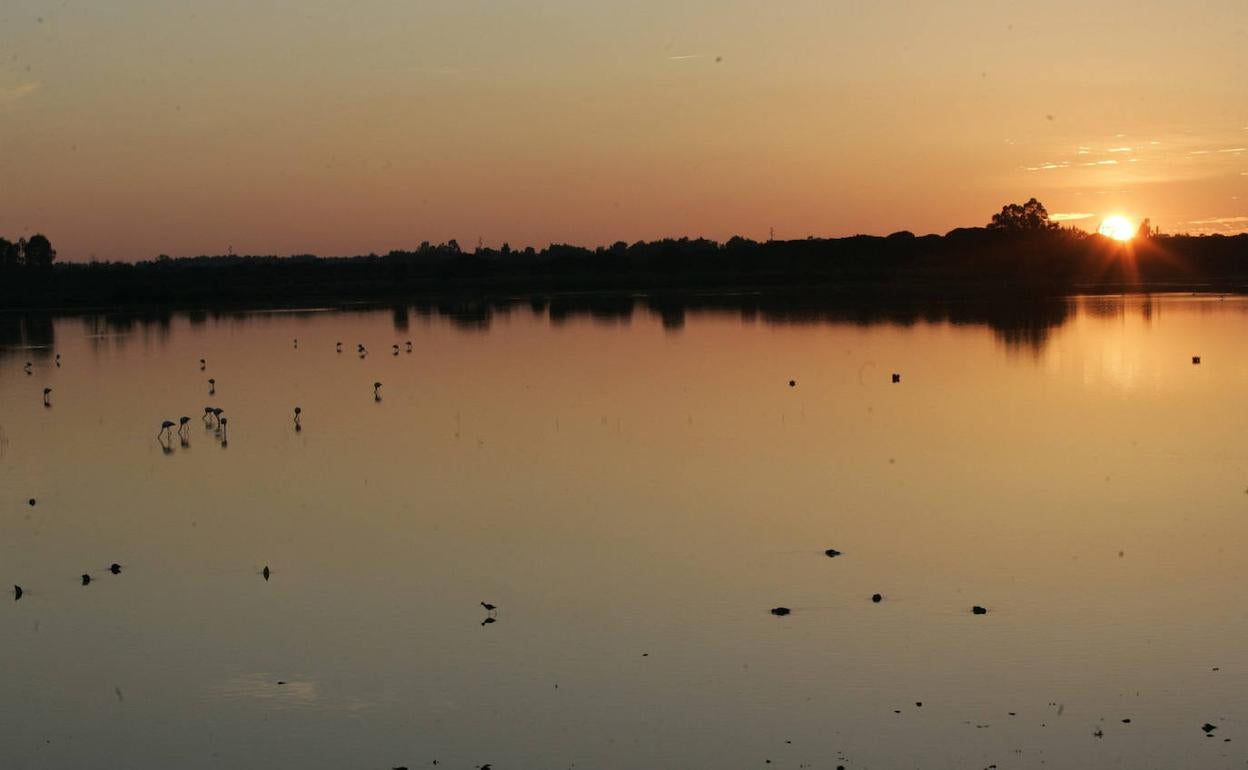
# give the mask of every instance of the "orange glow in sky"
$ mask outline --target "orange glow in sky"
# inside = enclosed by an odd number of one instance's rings
[[[1148,218],[1165,232],[1237,232],[1248,228],[1248,77],[1248,5],[1241,0],[1211,0],[1198,8],[1172,0],[1054,1],[1037,14],[1031,6],[960,0],[938,3],[787,1],[384,0],[222,3],[58,3],[6,0],[0,14],[0,236],[47,233],[64,259],[133,259],[226,252],[356,254],[455,239],[466,245],[598,244],[673,236],[805,238],[910,230],[922,234],[984,224],[1003,204],[1038,197],[1063,224],[1092,229],[1109,215]]]

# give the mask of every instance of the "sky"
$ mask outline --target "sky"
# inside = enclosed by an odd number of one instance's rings
[[[1007,4],[983,1],[701,0],[225,0],[209,3],[180,0],[5,0],[0,5],[0,234],[11,239],[42,231],[64,260],[132,260],[203,254],[377,253],[455,238],[464,246],[598,244],[680,236],[778,238],[936,231],[984,224],[1003,204],[1037,197],[1064,223],[1094,230],[1105,216],[1148,217],[1165,232],[1228,233],[1248,230],[1248,4],[1241,0],[1111,0]]]

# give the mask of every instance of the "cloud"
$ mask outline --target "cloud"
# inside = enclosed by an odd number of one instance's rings
[[[32,82],[9,87],[0,87],[0,106],[11,104],[39,90],[42,84],[36,82]]]
[[[1093,213],[1069,212],[1071,213],[1054,213],[1049,215],[1049,220],[1058,222],[1083,220],[1092,218],[1097,216]]]
[[[1203,225],[1221,225],[1244,224],[1248,223],[1248,216],[1235,216],[1231,217],[1220,217],[1197,220],[1191,220],[1186,224]]]

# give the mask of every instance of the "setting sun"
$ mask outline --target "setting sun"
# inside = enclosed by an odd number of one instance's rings
[[[1132,239],[1136,233],[1136,226],[1129,220],[1121,216],[1110,216],[1103,220],[1098,230],[1100,234],[1119,241],[1127,241]]]

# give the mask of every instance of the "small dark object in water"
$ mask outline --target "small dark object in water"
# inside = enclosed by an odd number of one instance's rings
[[[892,383],[899,383],[901,380],[901,375],[898,373],[892,373]]]
[[[88,585],[91,581],[91,578],[89,574],[83,574],[81,577],[81,584],[84,586]]]
[[[832,558],[837,557],[843,553],[838,550],[830,548],[824,552],[827,557]]]
[[[790,380],[789,383],[789,385],[791,388],[796,386],[796,381],[794,380]]]
[[[261,574],[267,582],[270,578],[271,572],[270,567],[266,565],[263,569]]]
[[[922,707],[923,703],[920,701],[916,701],[915,704],[916,707]]]
[[[1217,726],[1213,725],[1209,723],[1205,723],[1201,728],[1207,734],[1212,732],[1217,729]]]
[[[1125,718],[1120,721],[1124,724],[1129,724],[1131,723],[1131,719],[1129,718]]]
[[[113,575],[117,575],[121,573],[122,569],[121,565],[117,563],[113,563],[109,566],[109,570]]]
[[[277,681],[277,685],[281,686],[286,684],[286,681],[282,680]]]
[[[1103,731],[1099,729],[1097,729],[1093,734],[1094,737],[1101,738],[1103,737]]]
[[[14,600],[16,601],[21,599],[24,593],[22,587],[18,585],[14,585]]]
[[[482,621],[481,625],[484,626],[488,624],[496,623],[496,619],[492,616],[488,616]]]
[[[982,615],[987,613],[988,611],[986,608],[978,605],[972,606],[972,613],[978,615]]]
[[[36,505],[36,499],[31,497],[28,501],[28,505],[32,507]]]
[[[1199,356],[1193,356],[1192,359],[1192,364],[1197,365],[1201,363],[1201,357]]]
[[[771,614],[778,616],[786,616],[791,613],[791,609],[786,607],[781,606],[770,609]]]
[[[873,603],[880,603],[884,597],[880,593],[876,593],[872,595],[871,599]]]
[[[480,602],[481,606],[482,606],[489,612],[493,612],[498,608],[494,605],[489,603],[484,602]]]

